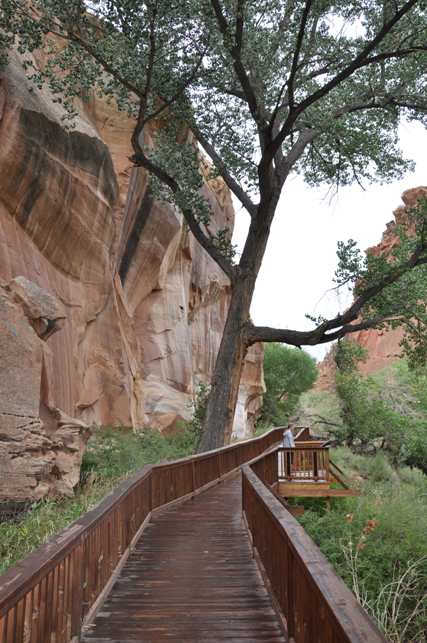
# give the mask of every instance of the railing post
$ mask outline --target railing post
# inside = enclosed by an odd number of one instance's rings
[[[83,609],[84,593],[87,581],[84,568],[85,564],[85,539],[82,538],[70,557],[70,562],[72,565],[71,594],[72,598],[71,611],[71,636],[79,636],[83,617]]]
[[[313,475],[315,480],[318,480],[319,477],[318,472],[318,454],[317,450],[313,452]]]
[[[324,460],[325,476],[327,481],[330,481],[330,466],[329,453],[329,449],[326,449],[324,455]]]
[[[284,457],[284,453],[280,448],[278,451],[278,480],[283,479],[285,478]]]
[[[292,477],[292,460],[291,453],[288,449],[285,453],[286,469],[286,476],[289,481],[291,481]]]
[[[193,458],[192,463],[192,485],[193,493],[196,489],[196,480],[195,467],[195,463]]]
[[[294,594],[293,590],[294,580],[294,564],[293,557],[291,553],[289,546],[287,552],[288,553],[287,586],[287,612],[286,616],[287,628],[287,633],[289,638],[294,637],[296,629],[295,624]]]
[[[153,502],[153,471],[152,469],[150,473],[149,484],[149,506],[150,512],[154,509]]]

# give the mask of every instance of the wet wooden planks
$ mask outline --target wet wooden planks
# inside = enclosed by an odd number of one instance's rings
[[[148,526],[95,620],[83,637],[84,643],[124,643],[136,641],[143,643],[160,643],[165,640],[183,643],[226,641],[230,643],[276,643],[285,641],[268,593],[262,582],[253,558],[241,514],[241,481],[239,475],[210,489],[191,500],[156,515]]]

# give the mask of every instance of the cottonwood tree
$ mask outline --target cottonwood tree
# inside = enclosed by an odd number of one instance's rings
[[[318,375],[318,370],[314,359],[306,352],[277,343],[270,343],[265,345],[264,362],[264,376],[266,391],[263,398],[263,405],[261,411],[260,422],[265,425],[270,426],[274,425],[278,426],[286,423],[295,411],[302,393],[311,389]]]
[[[368,266],[359,260],[351,243],[339,247],[338,283],[358,283],[356,298],[348,310],[330,319],[318,318],[310,331],[254,326],[249,313],[255,284],[282,192],[281,216],[287,216],[285,184],[291,174],[300,173],[309,185],[327,184],[337,188],[352,182],[389,181],[400,178],[412,164],[402,157],[397,140],[400,118],[426,120],[427,98],[427,12],[425,0],[167,0],[102,0],[98,1],[66,0],[1,0],[3,51],[15,41],[27,60],[27,71],[35,83],[47,82],[72,115],[75,96],[95,91],[116,100],[119,107],[135,116],[132,160],[151,174],[151,191],[178,206],[195,238],[229,277],[231,297],[206,412],[202,449],[220,446],[229,438],[244,355],[251,343],[275,341],[297,346],[325,343],[358,330],[390,323],[414,323],[413,308],[418,314],[412,337],[423,346],[424,311],[414,287],[398,298],[404,309],[397,311],[391,296],[412,271],[419,271],[426,261],[425,214],[418,214],[417,234],[405,242],[401,259]],[[251,220],[242,253],[237,261],[227,230],[211,233],[209,208],[200,191],[204,181],[201,171],[202,149]],[[48,50],[48,61],[42,72],[32,69],[28,53],[41,46]],[[154,145],[147,144],[146,127],[161,119]],[[301,247],[301,261],[311,261],[304,254],[304,241],[296,239]],[[55,43],[46,44],[47,33],[55,34]],[[296,268],[283,279],[298,279]],[[183,136],[183,123],[189,128],[189,136]]]

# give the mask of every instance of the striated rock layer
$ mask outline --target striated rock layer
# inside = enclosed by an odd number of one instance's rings
[[[351,338],[367,350],[367,359],[359,364],[359,370],[365,375],[371,374],[383,368],[400,357],[402,350],[400,344],[403,337],[402,329],[388,330],[380,330],[370,329],[352,334]],[[398,207],[393,213],[395,219],[388,223],[380,243],[367,251],[377,255],[386,255],[400,242],[395,230],[397,225],[405,224],[407,209],[415,207],[420,197],[427,197],[427,187],[423,186],[405,191],[402,195],[403,205]],[[334,388],[335,382],[335,365],[332,349],[319,365],[319,377],[314,387],[318,390],[330,390]]]
[[[17,277],[7,285],[0,285],[0,360],[1,366],[0,389],[0,499],[12,499],[16,501],[41,498],[49,492],[62,495],[70,495],[79,478],[79,469],[84,448],[89,432],[85,424],[69,417],[56,407],[50,396],[48,380],[52,353],[45,342],[50,335],[60,330],[64,317],[63,306],[48,293],[22,277]]]
[[[28,444],[28,453],[33,447],[31,421],[38,423],[38,441],[49,424],[41,411],[76,419],[76,426],[95,424],[141,427],[147,425],[170,431],[191,415],[191,402],[197,385],[210,379],[222,333],[229,299],[229,281],[184,227],[181,214],[170,205],[156,202],[149,193],[145,171],[131,167],[129,143],[133,122],[113,107],[97,99],[81,105],[73,130],[64,128],[62,109],[46,89],[30,88],[17,58],[8,67],[0,83],[0,257],[1,303],[9,335],[1,327],[0,416],[2,441],[10,439],[16,425],[8,430],[10,407],[27,420],[19,428]],[[248,436],[263,398],[262,349],[256,346],[249,353],[240,389],[234,436]],[[204,194],[215,214],[211,229],[233,228],[234,214],[230,195],[220,178],[205,183]],[[43,316],[40,311],[49,299],[51,307]]]

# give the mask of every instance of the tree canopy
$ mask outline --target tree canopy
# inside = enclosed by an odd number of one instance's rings
[[[295,410],[301,394],[312,387],[317,377],[318,373],[315,361],[309,354],[301,350],[275,343],[265,344],[264,365],[264,375],[266,390],[263,401],[261,420],[263,424],[277,425],[284,424]]]
[[[426,205],[417,209],[411,233],[402,231],[402,246],[389,260],[370,257],[362,266],[352,241],[338,247],[339,265],[336,285],[356,283],[356,299],[347,311],[329,319],[313,318],[314,327],[307,331],[257,326],[250,320],[250,304],[284,183],[292,173],[300,173],[309,185],[325,184],[336,189],[351,182],[394,181],[412,167],[399,148],[398,127],[402,117],[427,123],[427,8],[425,0],[204,0],[67,0],[1,0],[0,60],[6,62],[8,48],[15,43],[24,58],[28,75],[37,84],[47,83],[72,119],[76,96],[83,97],[90,92],[102,94],[135,117],[132,161],[151,173],[150,189],[160,198],[177,204],[196,239],[229,277],[232,295],[226,325],[216,364],[205,420],[212,428],[230,424],[234,411],[242,361],[249,346],[257,341],[281,342],[296,346],[325,343],[360,329],[405,323],[407,331],[406,347],[425,359],[427,340],[424,293],[417,286],[427,264]],[[210,207],[200,192],[204,182],[202,155],[212,163],[212,173],[221,177],[251,219],[248,234],[238,263],[228,230],[210,231]],[[31,51],[44,47],[48,60],[42,69],[32,67]],[[152,122],[154,139],[144,134]],[[218,408],[224,408],[224,417],[218,418]],[[201,442],[207,448],[219,444]]]

